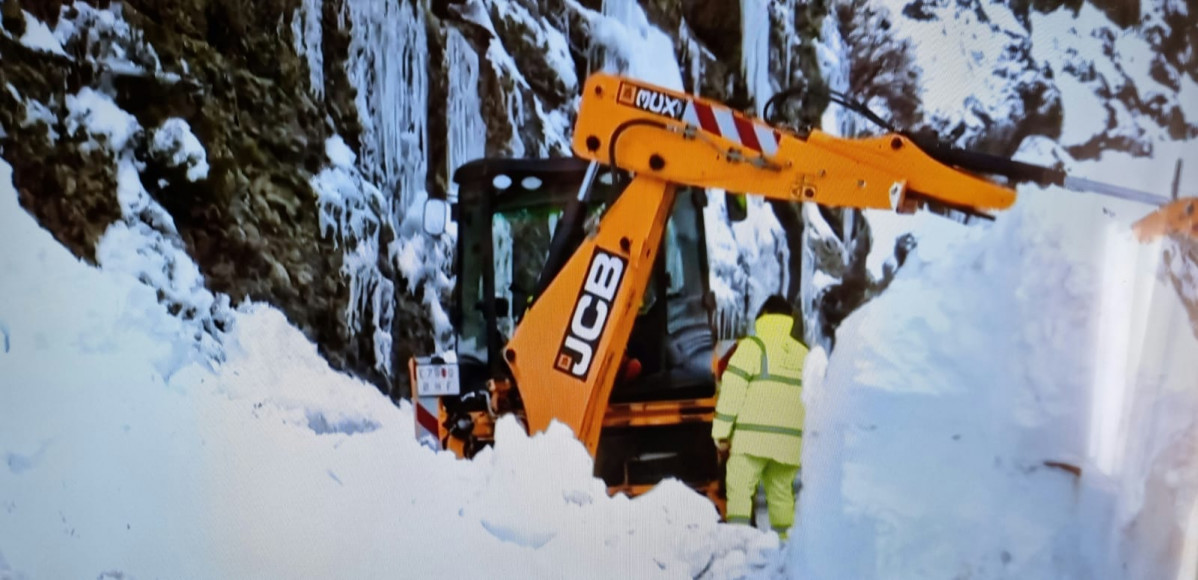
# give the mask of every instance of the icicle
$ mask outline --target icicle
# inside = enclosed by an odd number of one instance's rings
[[[741,54],[742,58],[742,68],[750,94],[753,96],[757,116],[762,117],[765,103],[775,91],[771,84],[769,74],[769,28],[770,20],[766,0],[741,0],[742,40]]]
[[[335,246],[343,250],[341,274],[348,282],[350,294],[345,311],[346,326],[351,334],[357,334],[364,326],[362,316],[369,307],[372,316],[370,320],[376,369],[389,376],[391,372],[391,331],[393,318],[394,286],[379,270],[380,243],[379,238],[382,222],[390,213],[388,202],[380,191],[362,177],[356,166],[354,154],[336,134],[326,142],[326,155],[332,163],[311,179],[311,184],[318,196],[318,220],[322,237],[332,237]]]
[[[427,172],[427,104],[428,82],[427,42],[423,17],[409,3],[398,0],[347,0],[340,15],[340,26],[351,30],[350,55],[346,64],[348,76],[357,90],[356,104],[362,125],[360,170],[397,202],[393,204],[393,219],[398,223],[424,185]]]
[[[319,99],[324,99],[323,57],[322,48],[322,0],[304,0],[303,4],[293,13],[291,23],[294,47],[298,55],[306,59],[309,70],[310,90],[313,96]]]
[[[688,60],[687,65],[687,72],[690,78],[689,92],[696,95],[701,95],[700,87],[704,72],[703,60],[704,52],[702,45],[695,38],[684,18],[679,25],[678,36],[684,47],[685,54]],[[714,55],[707,54],[714,60]]]
[[[486,125],[481,115],[481,104],[479,98],[479,78],[480,68],[478,56],[458,31],[451,27],[447,36],[447,60],[449,72],[448,101],[448,135],[447,162],[449,175],[464,163],[485,156]]]
[[[376,369],[391,375],[391,330],[394,314],[395,285],[377,269],[382,252],[408,280],[410,292],[424,285],[426,302],[435,302],[439,296],[435,271],[446,263],[436,251],[449,241],[429,242],[411,218],[413,204],[426,198],[425,183],[428,174],[427,147],[428,50],[423,13],[404,0],[346,0],[338,16],[338,27],[351,33],[346,72],[356,91],[355,104],[362,127],[356,171],[342,170],[362,179],[356,186],[368,195],[372,192],[380,198],[357,213],[347,207],[336,208],[336,195],[328,196],[334,211],[321,214],[321,230],[339,229],[345,249],[343,273],[350,281],[351,298],[346,317],[351,332],[357,332],[362,325],[361,315],[370,308]],[[396,233],[396,239],[385,249],[380,246],[379,233],[382,228]],[[451,157],[470,154],[451,150]],[[367,213],[374,217],[373,222],[363,221]],[[318,6],[318,0],[305,0]]]
[[[849,91],[849,61],[848,48],[836,23],[836,18],[830,16],[824,19],[819,39],[816,43],[817,56],[820,73],[830,89],[840,91]],[[858,117],[842,107],[832,106],[825,110],[821,123],[824,130],[836,134],[848,136],[855,134]]]

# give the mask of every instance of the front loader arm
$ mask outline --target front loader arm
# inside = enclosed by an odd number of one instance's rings
[[[1015,191],[936,161],[906,137],[895,134],[875,138],[848,140],[815,131],[804,137],[783,131],[712,101],[615,76],[596,73],[587,80],[575,127],[573,149],[581,157],[677,184],[721,189],[792,201],[811,201],[826,205],[911,211],[921,203],[929,202],[974,213],[1006,208],[1014,204]]]
[[[546,429],[553,419],[568,425],[594,456],[608,403],[637,314],[645,294],[675,196],[675,185],[649,176],[636,176],[600,221],[596,233],[581,244],[539,298],[530,306],[503,352],[520,390],[530,434]]]
[[[526,313],[502,353],[520,390],[530,433],[542,431],[555,419],[570,427],[593,455],[596,451],[610,394],[622,366],[625,349],[651,274],[678,185],[717,188],[773,198],[861,208],[891,208],[906,212],[927,201],[972,212],[1005,208],[1014,202],[1014,192],[937,162],[899,134],[863,140],[843,140],[816,131],[804,138],[772,128],[717,103],[600,73],[588,79],[572,143],[578,156],[633,172],[635,176],[601,220],[596,233],[581,244]]]

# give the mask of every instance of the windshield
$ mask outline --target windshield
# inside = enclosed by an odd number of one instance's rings
[[[508,305],[508,316],[502,316],[498,321],[499,331],[505,340],[511,337],[516,321],[530,305],[537,281],[548,258],[550,242],[562,212],[561,208],[547,207],[528,208],[494,214],[492,221],[492,242],[495,248],[494,261],[496,296],[500,302]]]
[[[458,356],[464,361],[488,362],[487,307],[494,308],[494,349],[507,343],[532,301],[539,281],[550,257],[550,247],[567,203],[559,196],[522,197],[521,203],[508,202],[506,207],[489,210],[482,203],[463,209],[459,226],[459,290],[455,310],[459,319]],[[634,390],[639,391],[666,384],[647,379],[664,373],[673,377],[669,384],[709,383],[712,337],[708,314],[703,298],[709,286],[704,262],[706,253],[701,212],[696,205],[704,201],[703,191],[680,188],[663,236],[661,253],[654,267],[628,346],[628,354],[642,362],[645,380]],[[594,229],[608,204],[598,202],[589,207],[583,224],[587,232]]]
[[[498,344],[503,344],[511,337],[516,325],[532,302],[536,286],[548,259],[552,240],[564,212],[565,202],[544,196],[545,202],[536,205],[524,204],[491,212],[479,207],[464,209],[459,226],[458,259],[459,284],[454,310],[458,318],[458,355],[466,360],[487,361],[485,297],[488,283],[486,273],[491,275],[493,304],[495,311],[495,328]],[[607,203],[596,203],[589,209],[586,224],[592,228],[607,207]]]

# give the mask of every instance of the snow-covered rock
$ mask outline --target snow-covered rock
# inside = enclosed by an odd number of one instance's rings
[[[172,118],[165,121],[153,134],[151,145],[151,155],[160,156],[167,167],[185,169],[187,180],[194,181],[207,178],[209,170],[205,150],[200,142],[191,131],[186,121],[178,118]]]

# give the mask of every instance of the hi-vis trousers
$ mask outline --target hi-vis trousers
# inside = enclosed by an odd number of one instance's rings
[[[781,463],[765,458],[743,454],[732,454],[726,462],[726,522],[732,523],[750,524],[753,498],[759,482],[764,482],[766,496],[771,527],[785,540],[787,531],[793,523],[795,507],[795,501],[793,484],[800,466]]]

